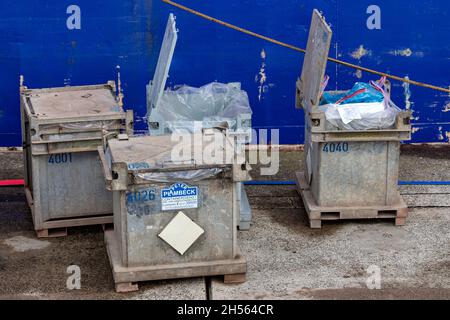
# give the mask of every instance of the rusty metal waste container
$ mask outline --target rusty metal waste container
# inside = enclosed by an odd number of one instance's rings
[[[348,219],[393,219],[397,225],[403,225],[406,220],[408,209],[398,190],[398,176],[400,149],[400,142],[411,139],[410,111],[398,111],[391,127],[366,130],[351,130],[337,126],[329,121],[319,104],[323,91],[323,84],[332,35],[332,31],[321,14],[315,9],[313,16],[301,78],[297,83],[296,106],[304,110],[305,122],[305,147],[304,172],[297,173],[298,190],[304,202],[311,228],[321,228],[322,221]],[[388,83],[384,90],[390,95],[390,88]]]
[[[184,162],[174,161],[171,156],[171,152],[176,146],[170,135],[133,137],[121,136],[117,139],[108,140],[106,146],[98,149],[102,160],[107,188],[113,191],[114,229],[105,231],[105,239],[117,292],[134,291],[138,289],[138,282],[164,279],[219,275],[223,275],[225,282],[245,282],[246,262],[239,250],[237,239],[237,225],[239,221],[238,184],[249,179],[246,165],[234,164],[234,161],[221,161],[217,164],[204,164],[190,158]],[[198,146],[208,134],[186,135],[194,145]],[[228,146],[233,138],[221,133],[223,146]]]
[[[112,223],[112,196],[104,187],[103,171],[100,164],[97,147],[101,145],[104,135],[116,135],[122,132],[132,132],[132,112],[124,112],[115,95],[116,88],[113,80],[106,84],[39,89],[30,89],[21,85],[21,108],[23,151],[25,174],[25,189],[27,200],[31,210],[35,229],[39,237],[61,236],[67,234],[67,227]]]

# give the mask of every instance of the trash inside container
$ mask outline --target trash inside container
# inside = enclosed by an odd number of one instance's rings
[[[398,191],[398,175],[400,148],[400,141],[411,139],[410,111],[399,110],[390,99],[390,85],[385,79],[369,84],[358,83],[350,91],[324,92],[326,81],[325,73],[331,40],[332,32],[325,20],[318,11],[314,10],[305,58],[301,78],[297,83],[296,103],[298,108],[303,108],[305,115],[305,172],[297,173],[298,190],[304,202],[312,228],[321,228],[322,221],[346,219],[394,219],[397,225],[404,225],[408,210]]]
[[[114,80],[106,84],[42,89],[30,89],[21,85],[21,110],[23,149],[25,173],[25,191],[28,203],[31,209],[34,225],[38,237],[65,236],[68,227],[86,225],[112,223],[112,196],[104,187],[104,180],[97,149],[102,143],[103,136],[116,135],[122,132],[131,132],[133,113],[124,111],[116,99]]]
[[[247,93],[241,89],[241,83],[223,83],[213,82],[198,88],[185,85],[178,86],[174,89],[165,89],[168,75],[178,36],[174,14],[170,14],[154,77],[147,86],[147,116],[150,135],[158,135],[176,133],[200,133],[204,128],[225,127],[231,131],[239,133],[242,138],[241,144],[249,143],[252,135],[251,128],[251,122],[252,114]],[[239,230],[249,230],[252,217],[251,211],[244,185],[242,183],[239,187],[240,219]]]

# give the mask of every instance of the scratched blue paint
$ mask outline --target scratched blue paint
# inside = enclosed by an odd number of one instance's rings
[[[158,0],[101,1],[75,0],[44,1],[30,0],[2,0],[0,14],[0,146],[20,146],[20,123],[18,89],[19,74],[24,74],[28,87],[43,87],[100,83],[115,78],[115,65],[121,66],[126,108],[134,109],[139,131],[145,130],[145,86],[153,74],[168,14],[174,11],[180,29],[179,40],[170,72],[169,85],[184,84],[199,86],[215,80],[223,82],[240,81],[249,95],[254,115],[253,125],[257,128],[280,128],[280,143],[304,143],[303,112],[295,109],[295,81],[300,74],[303,58],[302,54],[236,32],[171,7]],[[312,9],[317,8],[325,14],[334,32],[331,56],[353,63],[445,87],[450,85],[450,26],[449,22],[450,2],[442,0],[414,1],[394,1],[380,0],[376,2],[381,8],[382,30],[368,30],[366,9],[373,1],[327,0],[225,0],[205,1],[179,0],[184,4],[221,19],[271,37],[302,47],[306,44]],[[450,112],[443,112],[450,101],[450,95],[410,85],[414,129],[413,142],[447,142],[450,129]],[[327,73],[331,76],[329,89],[349,89],[355,81],[367,81],[375,77],[362,73],[362,79],[357,78],[354,70],[329,63]],[[76,3],[81,9],[81,30],[67,30],[66,25],[66,7]],[[395,101],[401,108],[405,107],[405,87],[394,81],[393,95]],[[351,54],[362,45],[367,54],[357,59]],[[261,67],[264,62],[266,79],[260,94]],[[410,48],[410,56],[404,56],[399,53],[408,53]],[[265,59],[260,55],[263,49],[265,53]]]

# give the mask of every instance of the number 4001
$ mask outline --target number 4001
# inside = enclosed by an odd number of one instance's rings
[[[58,164],[63,163],[72,162],[72,153],[62,153],[60,154],[51,154],[49,157],[48,163],[53,164]]]

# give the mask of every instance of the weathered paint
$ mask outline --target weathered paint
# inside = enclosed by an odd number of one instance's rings
[[[256,77],[257,82],[259,82],[258,91],[258,100],[261,101],[264,92],[267,91],[267,87],[266,83],[267,79],[266,70],[266,62],[265,64],[266,58],[266,53],[263,48],[261,52],[261,59],[262,59],[260,71]]]
[[[352,53],[349,55],[353,58],[359,60],[363,58],[365,56],[369,56],[373,53],[371,51],[366,49],[362,44],[361,46]]]
[[[450,102],[446,104],[444,108],[443,112],[450,112]]]
[[[0,146],[20,145],[20,125],[18,92],[19,74],[24,73],[26,84],[31,87],[43,87],[100,83],[115,77],[115,66],[120,64],[126,107],[135,109],[137,129],[145,130],[144,116],[146,112],[145,86],[153,75],[168,14],[173,11],[177,17],[180,35],[170,73],[168,85],[185,84],[199,86],[215,80],[222,82],[240,81],[248,92],[254,113],[253,123],[256,128],[280,128],[280,143],[304,143],[303,112],[295,108],[295,81],[299,76],[303,58],[302,54],[236,32],[168,6],[160,1],[141,0],[98,2],[83,0],[65,0],[45,2],[35,0],[21,1],[3,0],[0,12]],[[377,4],[381,10],[381,30],[367,29],[368,9],[373,1],[327,0],[286,0],[282,2],[271,0],[251,0],[204,1],[178,0],[182,4],[254,31],[305,48],[312,9],[317,8],[323,12],[334,31],[332,56],[357,64],[445,87],[449,86],[450,55],[449,26],[450,2],[442,0],[416,1],[395,1],[379,0]],[[409,86],[410,96],[406,97],[402,83],[393,82],[393,99],[402,108],[411,103],[414,119],[413,142],[448,142],[450,126],[449,98],[448,94],[414,86]],[[377,78],[366,73],[329,63],[327,73],[331,76],[329,89],[349,89],[355,81],[366,81]],[[69,30],[66,25],[68,7],[74,4],[81,8],[81,29]]]

